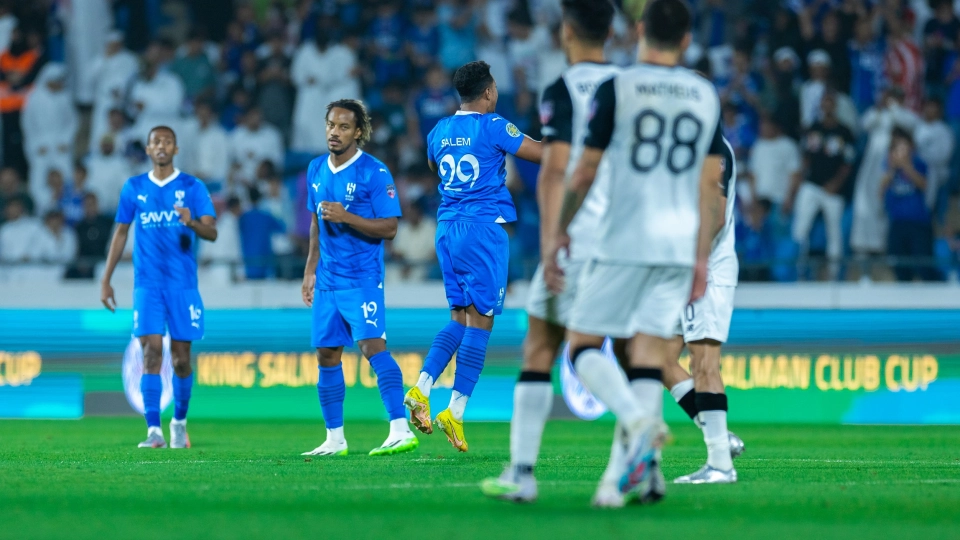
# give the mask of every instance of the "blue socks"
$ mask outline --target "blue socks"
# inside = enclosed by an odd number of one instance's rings
[[[148,427],[160,427],[160,404],[162,389],[162,383],[160,374],[147,374],[145,373],[141,376],[140,387],[143,398],[144,408],[144,414]]]
[[[437,379],[449,363],[453,355],[461,345],[467,330],[465,326],[455,321],[450,321],[436,336],[430,349],[424,361],[422,371],[430,376],[433,380]]]
[[[338,365],[334,367],[319,367],[318,395],[325,424],[327,429],[335,429],[343,426],[343,407],[345,396],[345,385],[342,366]]]
[[[174,419],[180,421],[186,419],[193,383],[193,374],[187,376],[182,378],[174,374],[172,381],[175,407],[174,415]]]
[[[453,390],[467,396],[471,395],[476,385],[483,367],[487,345],[491,332],[477,328],[466,328],[457,356],[457,366],[454,383]]]
[[[382,400],[391,420],[405,418],[405,408],[403,404],[403,383],[401,370],[389,351],[383,351],[370,358],[369,362],[377,376],[378,386]]]

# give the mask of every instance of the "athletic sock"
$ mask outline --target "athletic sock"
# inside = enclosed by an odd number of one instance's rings
[[[662,370],[658,368],[628,368],[627,373],[627,378],[630,382],[630,386],[634,396],[647,413],[657,420],[663,420],[663,397]]]
[[[696,405],[694,385],[694,380],[692,378],[679,382],[670,389],[670,393],[677,403],[695,423],[699,429],[700,423],[697,419],[698,410]]]
[[[180,377],[174,374],[173,381],[173,390],[175,407],[174,416],[174,420],[185,420],[187,415],[190,400],[192,391],[193,379],[193,374],[184,377]]]
[[[572,355],[575,369],[585,388],[595,395],[624,425],[629,425],[641,419],[644,415],[644,411],[635,398],[623,370],[614,362],[609,359],[600,349],[592,348],[583,348],[575,351]]]
[[[727,424],[727,413],[728,405],[727,396],[722,393],[710,393],[696,392],[696,398],[697,406],[699,410],[699,417],[703,426],[703,434],[708,452],[707,465],[726,472],[734,467],[730,453],[729,438]]]
[[[331,367],[319,367],[318,394],[322,413],[326,428],[330,431],[343,426],[343,406],[345,395],[345,386],[342,365]]]
[[[420,379],[417,385],[424,396],[429,397],[430,390],[434,382],[444,370],[449,363],[453,355],[460,346],[465,334],[466,327],[458,322],[450,321],[436,336],[425,358]],[[429,379],[425,378],[425,374]]]
[[[405,417],[405,409],[403,403],[403,392],[402,373],[397,363],[388,350],[375,355],[369,359],[370,364],[377,376],[378,386],[383,403],[388,413],[390,420],[401,419]]]
[[[144,373],[141,377],[140,386],[143,399],[144,409],[144,415],[148,428],[153,427],[160,427],[160,403],[162,391],[162,383],[160,374],[148,374]]]
[[[450,405],[451,412],[456,420],[461,420],[467,399],[471,396],[477,383],[483,368],[487,345],[490,335],[490,331],[472,327],[466,329],[458,352],[457,365]]]
[[[532,470],[538,456],[545,424],[551,412],[553,401],[553,389],[550,373],[522,371],[514,390],[514,409],[511,424],[511,463],[519,470]]]
[[[390,437],[398,437],[403,436],[405,437],[413,435],[405,418],[391,419],[389,423],[390,427]]]

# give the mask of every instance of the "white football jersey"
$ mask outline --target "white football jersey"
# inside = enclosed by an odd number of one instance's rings
[[[639,63],[598,87],[585,142],[586,146],[604,149],[609,171],[605,192],[608,205],[600,220],[596,258],[601,261],[656,266],[694,266],[696,257],[696,246],[699,223],[699,183],[705,156],[723,154],[719,98],[712,83],[688,69]]]
[[[583,152],[584,142],[592,99],[600,84],[622,71],[617,65],[582,62],[569,67],[555,82],[544,91],[540,109],[543,135],[545,142],[562,141],[570,144],[570,159],[566,173],[567,180],[571,176]],[[594,186],[587,195],[582,207],[567,230],[571,238],[570,259],[587,260],[596,255],[597,231],[601,216],[605,211],[607,204],[604,184],[609,173],[609,168],[604,159],[598,171]]]
[[[723,190],[726,197],[725,218],[725,225],[715,238],[708,264],[708,281],[720,286],[736,286],[738,282],[739,263],[735,248],[735,218],[734,214],[736,194],[737,168],[734,152],[728,141],[723,139],[725,150],[724,155]]]

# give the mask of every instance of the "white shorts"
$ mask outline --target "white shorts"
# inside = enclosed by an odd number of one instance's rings
[[[735,286],[720,286],[708,281],[705,296],[691,304],[687,305],[674,331],[675,335],[682,335],[686,343],[708,339],[723,343],[727,342],[734,305]]]
[[[565,278],[565,289],[559,294],[555,295],[549,291],[545,282],[542,265],[538,265],[530,286],[526,310],[528,315],[555,325],[566,327],[582,270],[586,262],[569,260],[561,263]]]
[[[690,295],[694,273],[692,267],[658,266],[644,266],[591,261],[584,266],[568,322],[568,328],[579,333],[596,336],[609,336],[615,338],[630,338],[638,333],[668,339],[675,337],[676,322],[681,315]]]

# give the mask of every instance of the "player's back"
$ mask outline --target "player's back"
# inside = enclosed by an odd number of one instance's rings
[[[722,144],[719,122],[720,112],[719,98],[712,84],[688,69],[639,63],[600,86],[596,98],[598,111],[590,125],[587,145],[603,131],[602,118],[613,119],[612,130],[608,126],[605,158],[609,161],[610,173],[606,191],[610,204],[601,221],[598,257],[603,260],[667,266],[694,266],[699,220],[699,183],[705,157]]]
[[[177,171],[176,176],[165,181],[156,181],[150,172],[129,178],[122,189],[116,219],[120,223],[132,223],[135,229],[133,258],[136,288],[197,289],[197,264],[196,259],[197,237],[193,231],[180,223],[180,217],[174,207],[188,207],[194,219],[205,215],[216,216],[206,187],[200,180],[188,174]]]
[[[438,221],[457,221],[501,223],[516,221],[516,212],[510,195],[506,187],[505,154],[516,152],[524,137],[518,128],[495,113],[484,114],[462,111],[458,111],[455,115],[442,119],[428,136],[428,158],[435,163],[441,182],[439,188],[442,200],[438,213]]]

